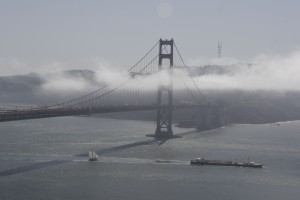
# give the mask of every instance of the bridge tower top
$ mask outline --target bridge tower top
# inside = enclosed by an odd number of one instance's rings
[[[170,67],[173,67],[173,47],[174,41],[173,39],[169,40],[164,40],[160,39],[159,46],[159,66],[160,68],[162,64],[162,60],[165,59],[169,59],[170,61]]]

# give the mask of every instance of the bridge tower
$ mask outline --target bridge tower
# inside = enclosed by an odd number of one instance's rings
[[[155,135],[155,137],[162,138],[166,138],[173,137],[172,124],[172,120],[173,98],[173,86],[172,81],[167,85],[162,85],[158,87],[157,104],[157,125]],[[169,69],[170,73],[172,73],[173,63],[173,46],[174,42],[173,39],[169,40],[164,40],[160,39],[159,44],[159,70],[163,70],[163,61],[164,59],[169,60],[169,66],[167,66]]]

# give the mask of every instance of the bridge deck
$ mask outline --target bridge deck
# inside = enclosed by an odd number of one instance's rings
[[[31,110],[18,110],[2,113],[0,113],[0,122],[9,121],[23,120],[30,119],[44,118],[55,117],[68,116],[83,115],[87,115],[103,113],[122,112],[132,111],[155,110],[157,109],[157,105],[124,105],[122,106],[107,106],[91,108],[86,108],[52,109],[43,109],[39,110],[35,109]],[[201,107],[201,105],[175,105],[174,104],[173,109],[179,109],[190,108]]]

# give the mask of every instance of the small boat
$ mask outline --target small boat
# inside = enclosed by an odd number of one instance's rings
[[[195,165],[207,165],[224,166],[228,166],[243,167],[258,168],[262,168],[262,164],[257,163],[253,162],[245,162],[227,161],[213,160],[209,160],[202,158],[196,158],[198,159],[191,160],[190,164]]]
[[[89,161],[97,161],[98,159],[98,155],[95,153],[97,152],[91,151],[88,152]]]

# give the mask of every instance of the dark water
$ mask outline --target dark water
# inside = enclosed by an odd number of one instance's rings
[[[300,199],[300,122],[283,123],[279,126],[271,124],[263,125],[246,125],[234,126],[203,132],[197,132],[192,129],[182,129],[174,128],[174,132],[183,138],[159,141],[144,136],[154,132],[155,124],[151,122],[118,120],[80,117],[57,118],[0,123],[0,199],[146,199],[281,199]],[[254,161],[264,164],[264,169],[206,166],[198,167],[189,165],[190,160],[197,157],[205,157],[209,159],[217,159],[247,161],[248,156]],[[90,150],[95,150],[101,155],[101,159],[94,163],[87,162],[87,158],[82,155]]]

